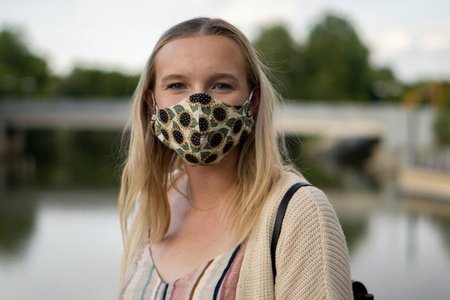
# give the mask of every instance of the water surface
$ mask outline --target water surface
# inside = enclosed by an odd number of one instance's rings
[[[11,192],[3,196],[1,202],[2,230],[0,258],[0,288],[3,299],[116,299],[118,294],[119,265],[122,248],[116,202],[116,190],[89,190],[73,189],[69,190],[40,190],[21,192]],[[363,188],[357,188],[350,190],[325,190],[337,212],[347,238],[351,259],[352,277],[365,283],[377,299],[449,299],[450,292],[450,205],[422,200],[403,199],[389,189],[374,190]]]

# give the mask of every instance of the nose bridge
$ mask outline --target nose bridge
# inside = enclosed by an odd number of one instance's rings
[[[206,82],[203,81],[205,80],[195,80],[192,86],[192,94],[202,93],[206,93],[207,91]]]

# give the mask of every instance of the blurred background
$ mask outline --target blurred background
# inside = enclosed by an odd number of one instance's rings
[[[450,104],[450,2],[442,0],[418,1],[297,1],[293,0],[175,1],[0,0],[0,291],[2,299],[117,299],[119,269],[122,247],[117,209],[117,197],[121,161],[121,136],[130,108],[130,100],[145,63],[159,35],[175,23],[197,16],[222,17],[241,28],[254,44],[272,70],[272,78],[279,91],[287,100],[279,109],[277,124],[286,134],[292,161],[311,182],[326,192],[340,219],[349,247],[353,279],[364,282],[376,299],[449,299],[450,293]]]

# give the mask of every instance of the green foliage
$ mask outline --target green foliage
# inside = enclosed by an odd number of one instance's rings
[[[434,123],[434,132],[439,145],[450,145],[450,107],[445,107],[447,108],[442,108],[438,113],[436,117],[436,119]]]
[[[292,38],[284,25],[276,25],[272,27],[263,29],[253,44],[264,57],[269,67],[274,69],[273,74],[282,84],[281,92],[285,97],[306,100],[310,99],[331,100],[362,100],[390,98],[395,87],[395,78],[391,70],[387,68],[376,69],[371,67],[369,61],[369,50],[363,43],[350,23],[341,17],[329,14],[313,27],[304,45],[297,44]],[[385,94],[380,94],[381,90]]]
[[[37,221],[36,220],[37,201],[33,201],[33,197],[25,191],[12,195],[5,195],[5,191],[2,191],[2,201],[0,201],[0,253],[1,253],[10,259],[19,257],[23,254],[21,250],[26,249],[29,242],[29,237],[33,235],[33,229]],[[15,197],[16,194],[18,194],[22,197]]]
[[[137,75],[132,76],[116,72],[109,72],[103,70],[75,67],[67,77],[60,77],[52,75],[49,70],[45,59],[33,54],[27,46],[24,38],[19,30],[7,28],[0,31],[0,98],[4,98],[8,96],[15,97],[19,97],[31,96],[35,97],[44,96],[60,96],[83,97],[101,96],[102,97],[129,97],[133,92],[137,85],[139,79]]]
[[[312,29],[305,43],[301,44],[296,42],[285,25],[280,24],[264,28],[254,43],[272,72],[272,80],[285,98],[308,100],[315,99],[321,100],[358,101],[389,99],[398,99],[401,92],[400,85],[395,79],[393,72],[388,68],[373,68],[369,62],[369,52],[350,23],[340,16],[329,14],[323,17]],[[49,72],[46,61],[29,50],[20,32],[8,28],[0,31],[0,98],[7,96],[21,97],[28,96],[51,96],[55,97],[66,96],[82,98],[91,97],[130,97],[138,84],[138,77],[115,72],[83,67],[75,67],[69,75],[64,77],[55,76]]]
[[[450,82],[446,82],[441,86],[443,86],[442,101],[441,107],[440,107],[435,120],[434,125],[434,132],[437,140],[440,145],[450,145]]]
[[[288,153],[288,161],[294,165],[297,169],[309,179],[311,183],[321,186],[334,187],[339,186],[342,184],[340,180],[331,174],[327,173],[321,165],[317,157],[313,157],[304,150],[311,147],[314,143],[316,137],[304,137],[296,135],[286,135],[285,141],[286,149]]]
[[[25,43],[22,35],[18,30],[7,28],[0,31],[0,97],[9,96],[38,96],[44,94],[49,80],[49,72],[46,61],[42,58],[31,53]]]
[[[307,98],[330,99],[362,99],[367,98],[367,94],[370,87],[370,79],[369,54],[368,50],[361,42],[352,26],[345,20],[335,16],[328,15],[317,25],[311,31],[305,50],[303,59],[305,67],[303,76],[305,80],[303,85],[304,91],[303,97]]]
[[[375,100],[382,100],[399,101],[404,89],[403,85],[397,81],[394,74],[390,68],[384,67],[379,68],[372,68],[371,73],[371,87],[369,93],[370,99]]]
[[[77,67],[66,77],[61,79],[56,88],[56,93],[60,95],[80,97],[98,96],[111,97],[126,97],[131,95],[136,87],[139,79],[138,76],[130,76],[116,72],[111,72],[94,69],[81,68]]]
[[[290,34],[284,25],[274,25],[276,26],[264,28],[255,42],[254,45],[261,55],[264,62],[271,70],[271,79],[279,90],[287,97],[294,97],[294,90],[296,82],[297,72],[299,60],[297,59],[300,57],[299,52],[301,51],[299,47],[292,38]]]
[[[118,151],[120,134],[116,132],[106,132],[80,131],[74,132],[63,130],[36,130],[27,132],[27,142],[25,152],[28,157],[32,157],[36,163],[34,173],[30,183],[39,186],[103,186],[117,185],[118,180],[119,151]]]

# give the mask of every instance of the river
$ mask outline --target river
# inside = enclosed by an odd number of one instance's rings
[[[118,281],[120,260],[122,248],[116,201],[116,189],[36,189],[11,192],[3,195],[0,208],[2,233],[0,249],[0,290],[2,299],[116,299],[118,294]],[[324,189],[337,213],[347,238],[351,261],[352,278],[364,282],[377,299],[448,299],[450,292],[449,278],[450,274],[450,205],[442,203],[408,199],[400,197],[393,187],[389,186],[376,189],[356,185],[351,189]]]

